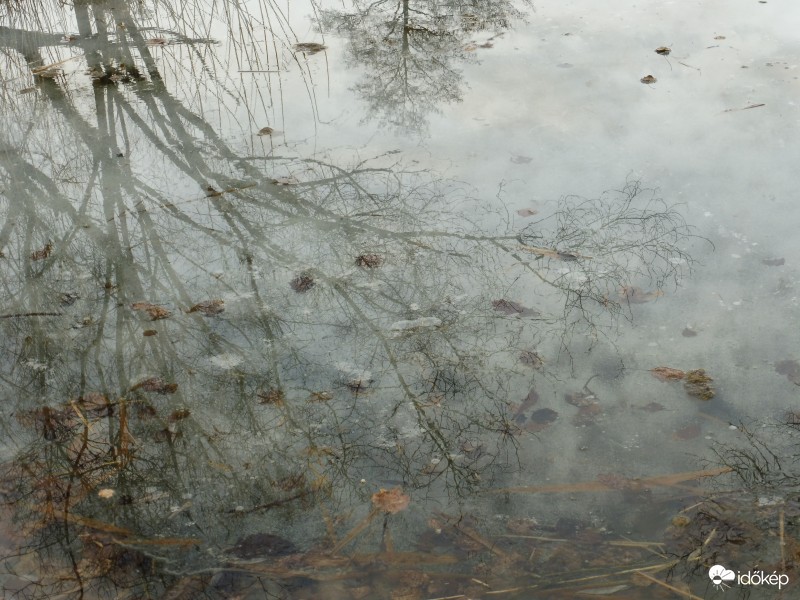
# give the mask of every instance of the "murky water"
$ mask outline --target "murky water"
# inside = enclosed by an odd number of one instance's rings
[[[774,2],[635,5],[621,2],[278,2],[2,3],[2,127],[0,131],[0,305],[2,396],[2,585],[7,598],[660,598],[735,595],[790,598],[795,591],[797,492],[794,459],[799,364],[796,202],[798,54],[793,28],[800,9]],[[779,586],[708,577],[714,564],[735,571],[787,575]]]

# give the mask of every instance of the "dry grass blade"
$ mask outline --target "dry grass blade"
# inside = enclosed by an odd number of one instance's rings
[[[689,598],[691,600],[703,600],[702,598],[695,595],[689,592],[680,589],[664,582],[643,572],[638,572],[637,570],[637,574],[652,582],[657,584],[672,591],[677,594],[685,598]]]
[[[377,507],[374,507],[371,512],[331,549],[330,554],[337,554],[342,548],[348,544],[365,529],[366,529],[372,520],[382,511]]]
[[[589,481],[580,483],[537,486],[524,486],[489,490],[488,493],[563,493],[611,491],[616,489],[605,483],[598,481]],[[713,469],[686,472],[668,475],[658,476],[637,480],[638,484],[644,486],[658,486],[671,487],[683,482],[708,477],[712,477],[732,472],[732,467],[721,467]]]

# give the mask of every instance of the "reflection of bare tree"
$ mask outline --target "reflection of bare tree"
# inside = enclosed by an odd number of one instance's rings
[[[465,494],[509,462],[517,427],[508,405],[530,388],[531,366],[518,363],[519,352],[535,345],[536,337],[596,318],[623,305],[612,293],[640,272],[660,284],[684,257],[676,243],[690,232],[669,206],[641,205],[640,189],[628,185],[621,197],[578,203],[567,199],[553,218],[521,233],[483,231],[447,207],[461,189],[428,173],[403,169],[390,154],[346,168],[319,159],[251,156],[232,147],[199,108],[190,109],[168,85],[134,16],[117,4],[112,18],[126,25],[111,36],[104,26],[112,19],[107,4],[76,6],[81,37],[94,36],[73,60],[89,71],[65,75],[57,64],[34,74],[34,92],[3,97],[4,111],[16,119],[0,136],[4,222],[1,231],[3,389],[16,417],[2,426],[16,456],[6,463],[3,490],[37,546],[65,558],[37,594],[84,594],[100,574],[131,596],[148,586],[164,589],[159,573],[212,572],[230,556],[222,551],[251,530],[301,531],[307,540],[336,534],[328,516],[308,522],[308,510],[347,509],[395,480],[422,495]],[[36,32],[4,36],[6,60],[22,83],[42,64],[53,40]],[[539,317],[502,316],[495,308],[518,306],[495,295],[519,268],[542,297]],[[183,35],[187,64],[203,63],[201,35]],[[186,77],[180,86],[212,86],[215,79]],[[220,84],[221,105],[228,91]]]
[[[523,13],[507,0],[483,2],[431,2],[427,0],[381,0],[377,2],[364,2],[356,0],[345,10],[328,11],[323,14],[322,27],[336,31],[348,38],[348,60],[351,65],[363,66],[364,74],[354,90],[367,102],[369,116],[403,130],[424,130],[429,113],[441,111],[441,106],[461,101],[463,84],[459,65],[473,59],[478,48],[470,36],[483,33],[496,36],[509,28],[513,20],[523,18]],[[482,45],[492,46],[490,41],[481,40]]]

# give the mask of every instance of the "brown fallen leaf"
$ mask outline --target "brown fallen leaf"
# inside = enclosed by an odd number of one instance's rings
[[[390,514],[395,514],[406,509],[410,502],[410,496],[403,493],[402,488],[398,487],[391,490],[380,489],[380,491],[372,495],[372,503],[375,508]]]
[[[35,261],[45,259],[49,257],[52,251],[53,246],[51,242],[48,241],[42,249],[35,251],[31,254],[31,260]]]
[[[516,211],[516,213],[520,216],[524,218],[530,217],[535,215],[538,214],[538,211],[532,209],[524,208]]]
[[[146,302],[136,302],[131,305],[131,309],[147,313],[151,320],[157,320],[170,317],[172,313],[168,310],[156,305]]]
[[[176,422],[188,418],[191,414],[190,410],[186,409],[177,409],[170,414],[168,418],[169,422]]]
[[[332,399],[333,397],[331,393],[324,391],[319,392],[311,392],[308,399],[309,402],[326,402]]]
[[[164,46],[169,43],[167,39],[160,37],[151,38],[146,41],[146,46]]]
[[[646,75],[640,79],[641,83],[649,85],[657,82],[657,80],[654,76],[650,75]]]
[[[535,369],[539,368],[543,365],[543,361],[541,357],[535,351],[523,350],[519,356],[519,360],[522,364]]]
[[[308,291],[316,285],[316,284],[312,276],[304,273],[299,275],[294,279],[290,282],[290,286],[295,292],[300,293],[304,293]]]
[[[364,254],[356,257],[355,262],[356,266],[362,267],[371,269],[380,267],[384,261],[383,257],[377,254]]]
[[[685,372],[677,369],[666,367],[657,367],[649,370],[653,376],[661,381],[668,381],[681,380],[686,376]]]
[[[567,403],[580,408],[589,406],[597,403],[597,399],[595,395],[591,393],[578,392],[573,394],[567,392],[564,397]]]
[[[211,316],[219,314],[224,311],[224,301],[220,299],[205,301],[194,305],[186,312],[190,313],[199,312],[207,316]]]
[[[143,380],[131,387],[131,391],[139,389],[149,392],[153,392],[161,394],[172,394],[176,392],[178,388],[178,384],[174,383],[167,383],[160,377],[152,377]]]
[[[309,42],[304,43],[298,43],[294,45],[294,49],[296,52],[300,52],[312,55],[327,49],[325,45],[319,43]]]
[[[714,380],[707,376],[704,369],[698,369],[687,372],[684,387],[687,393],[692,396],[702,400],[710,400],[715,396],[715,392],[710,383]]]
[[[258,131],[257,135],[262,136],[270,136],[274,133],[274,129],[270,127],[264,127]]]
[[[669,55],[671,53],[671,49],[668,47],[662,46],[655,49],[655,53],[656,53],[663,56]]]
[[[260,404],[283,405],[285,397],[283,391],[279,389],[274,388],[264,392],[260,392],[256,394],[260,400]]]
[[[536,316],[540,314],[538,311],[526,307],[516,302],[503,299],[493,300],[492,303],[494,310],[509,315],[532,316]]]
[[[149,329],[144,331],[143,332],[143,336],[148,337],[157,335],[159,333],[155,330]]]

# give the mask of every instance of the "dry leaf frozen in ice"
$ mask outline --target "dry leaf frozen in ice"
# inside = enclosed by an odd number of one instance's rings
[[[139,311],[147,313],[151,320],[157,320],[167,318],[171,316],[171,312],[159,306],[146,302],[137,302],[130,305],[133,310]]]
[[[290,286],[295,292],[300,293],[304,293],[310,290],[316,284],[312,276],[308,274],[304,273],[299,275],[294,279],[290,282]]]
[[[375,508],[391,514],[395,514],[406,509],[410,502],[410,496],[403,493],[402,488],[398,487],[391,490],[382,489],[372,495],[372,503]]]
[[[540,368],[543,364],[543,360],[537,352],[528,350],[525,350],[520,353],[519,357],[519,361],[524,365],[528,366],[535,369]]]
[[[650,85],[656,83],[657,79],[652,75],[646,75],[640,79],[641,83]]]
[[[133,386],[131,389],[133,391],[139,389],[149,392],[153,392],[161,394],[172,394],[176,392],[178,388],[178,384],[174,383],[167,383],[160,377],[151,377],[141,381]]]
[[[680,380],[685,377],[685,372],[677,369],[666,367],[657,367],[649,370],[652,375],[661,381]]]
[[[702,400],[710,400],[715,396],[715,392],[713,388],[710,384],[713,380],[711,377],[707,376],[704,369],[698,369],[687,372],[684,387],[687,393],[692,396]]]
[[[224,301],[220,299],[205,301],[194,305],[186,312],[190,313],[199,312],[207,316],[211,316],[219,314],[224,311]]]
[[[537,212],[539,211],[533,209],[523,208],[524,209],[519,209],[516,211],[518,215],[524,218],[533,216],[539,213]]]
[[[274,133],[274,129],[270,127],[264,127],[258,131],[257,135],[262,136],[270,136]]]
[[[514,301],[501,299],[491,301],[493,308],[498,312],[508,315],[533,316],[537,316],[541,313],[533,309],[528,308]]]
[[[319,43],[309,42],[304,43],[298,43],[294,45],[294,49],[296,52],[300,52],[312,55],[327,49],[325,45]]]
[[[35,261],[45,259],[49,257],[51,253],[53,246],[51,242],[47,242],[45,246],[41,249],[33,252],[30,259]]]
[[[285,397],[283,391],[277,388],[273,388],[263,392],[258,392],[257,395],[260,400],[260,404],[283,405]]]
[[[384,261],[383,257],[377,254],[363,254],[356,257],[355,262],[356,266],[367,268],[377,268],[381,266]]]
[[[668,47],[662,46],[655,49],[655,53],[656,53],[663,56],[669,55],[671,53],[671,49]]]

